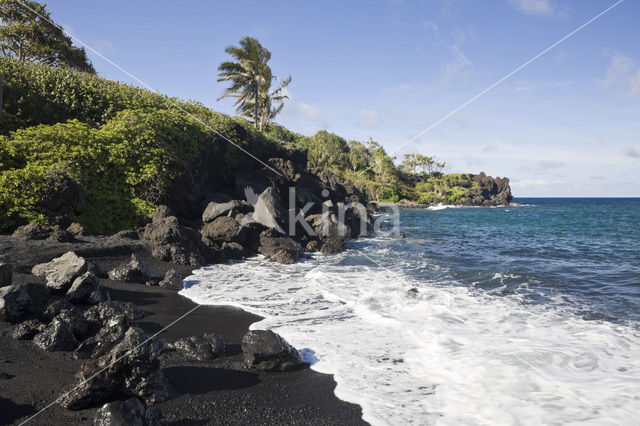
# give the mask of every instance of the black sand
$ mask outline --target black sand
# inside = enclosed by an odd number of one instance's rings
[[[247,424],[293,424],[308,425],[331,424],[364,424],[360,407],[337,399],[333,393],[335,383],[332,377],[307,370],[285,373],[262,373],[247,369],[243,364],[240,342],[249,325],[261,318],[236,308],[200,306],[196,310],[162,333],[157,337],[169,341],[206,332],[218,333],[230,346],[228,357],[208,362],[186,361],[176,355],[168,355],[163,362],[163,370],[173,389],[172,399],[157,406],[172,425]],[[73,382],[73,376],[82,361],[73,359],[69,352],[42,352],[30,342],[17,341],[9,336],[12,325],[0,321],[0,424],[21,424],[56,400],[61,389]],[[128,260],[133,250],[148,267],[158,281],[169,268],[174,267],[185,276],[191,271],[190,267],[161,262],[151,258],[144,244],[137,241],[101,237],[85,238],[79,243],[56,243],[45,241],[24,241],[0,235],[0,260],[15,265],[14,283],[40,281],[29,273],[32,266],[72,250],[95,263],[104,271]],[[115,282],[103,279],[112,299],[132,302],[150,314],[137,323],[150,334],[157,332],[195,307],[194,303],[170,290],[138,284]],[[91,424],[95,409],[68,411],[55,403],[27,423],[35,425],[58,425]]]

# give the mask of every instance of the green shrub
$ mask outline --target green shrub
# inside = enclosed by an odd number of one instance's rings
[[[74,208],[76,218],[90,231],[100,232],[137,226],[144,217],[150,215],[166,190],[175,179],[198,165],[201,152],[211,140],[212,132],[196,121],[175,110],[147,110],[124,110],[98,129],[75,120],[50,126],[42,125],[16,131],[9,138],[3,137],[1,154],[3,169],[0,175],[0,204],[7,213],[0,221],[0,230],[5,231],[17,225],[33,220],[44,221],[44,214],[37,202],[46,190],[46,176],[55,173],[65,173],[78,183],[84,197]]]

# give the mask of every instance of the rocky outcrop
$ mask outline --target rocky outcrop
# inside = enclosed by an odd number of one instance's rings
[[[238,243],[232,242],[226,242],[221,245],[219,252],[222,259],[235,259],[237,260],[242,259],[252,254],[251,250],[246,249]]]
[[[18,340],[31,340],[34,336],[43,331],[46,325],[35,319],[31,319],[23,322],[20,324],[15,326],[11,333],[11,337]]]
[[[351,182],[342,182],[329,170],[309,169],[306,152],[302,150],[282,151],[268,158],[268,167],[241,166],[231,174],[233,181],[229,182],[229,176],[221,176],[212,181],[213,169],[207,170],[208,175],[188,186],[183,181],[179,189],[185,193],[176,198],[172,195],[167,199],[189,226],[198,227],[200,232],[182,225],[167,206],[160,206],[141,234],[142,239],[152,244],[154,257],[162,260],[199,266],[205,263],[218,263],[233,259],[241,259],[260,252],[275,262],[293,263],[302,255],[304,248],[330,253],[340,251],[347,240],[370,232],[372,220],[365,208],[357,209],[349,203],[364,202],[364,198]],[[313,224],[309,227],[296,220],[294,229],[289,229],[294,222],[289,220],[294,217],[301,219],[310,218]],[[197,216],[193,214],[197,197],[200,210]],[[175,204],[179,198],[184,203],[188,199],[189,206]]]
[[[37,314],[41,313],[45,306],[48,295],[48,290],[40,284],[28,283],[26,284],[17,284],[0,288],[0,319],[13,323],[18,323],[25,319],[32,314]]]
[[[119,315],[124,315],[128,317],[130,321],[135,321],[143,318],[145,313],[138,308],[135,304],[128,302],[112,301],[108,301],[97,304],[91,307],[84,312],[84,317],[98,329],[106,325],[109,320]]]
[[[214,334],[207,333],[199,336],[193,336],[181,339],[167,346],[190,358],[200,361],[205,361],[217,358],[223,355],[225,350],[225,344],[221,337]]]
[[[84,228],[81,224],[77,222],[73,222],[65,229],[75,237],[79,237],[83,236],[84,232]]]
[[[47,286],[53,294],[65,294],[69,289],[75,279],[87,271],[87,263],[85,259],[76,255],[74,252],[68,252],[62,256],[54,259],[50,262],[34,266],[32,270],[33,275],[45,277]]]
[[[51,234],[51,228],[35,223],[31,223],[18,228],[13,232],[13,237],[25,239],[30,240],[42,240],[48,238]]]
[[[270,330],[255,330],[249,332],[243,337],[242,346],[245,361],[249,366],[260,370],[273,372],[280,371],[289,371],[303,368],[305,365],[299,352],[285,341],[282,337]]]
[[[241,226],[234,218],[226,216],[221,216],[204,226],[201,233],[210,241],[214,243],[221,244],[225,242],[244,242],[244,235],[241,231]]]
[[[51,321],[55,317],[59,315],[62,311],[69,310],[79,310],[66,299],[61,300],[56,300],[48,304],[42,313],[42,318],[47,321]]]
[[[316,234],[321,244],[320,249],[321,252],[327,254],[335,253],[341,250],[342,246],[351,238],[351,229],[332,212],[327,212],[323,214],[310,216],[308,219]]]
[[[12,284],[12,282],[13,270],[12,265],[3,263],[0,262],[0,287],[8,286]]]
[[[3,321],[14,322],[12,323],[18,322],[24,318],[30,311],[30,300],[25,287],[21,285],[14,285],[0,288],[0,317]]]
[[[251,221],[256,222],[267,228],[276,230],[284,234],[284,226],[286,222],[286,213],[282,206],[282,202],[278,193],[274,187],[269,187],[260,194],[254,206],[254,211],[251,216]]]
[[[291,264],[296,262],[302,254],[303,250],[300,243],[273,230],[266,230],[260,234],[260,241],[259,252],[271,261],[286,264]]]
[[[483,171],[480,174],[473,176],[473,181],[477,185],[469,190],[469,199],[472,205],[485,206],[491,206],[508,205],[513,199],[508,178],[494,178],[487,176]]]
[[[78,345],[78,341],[75,336],[69,323],[62,318],[56,316],[45,329],[34,337],[34,344],[45,351],[70,351],[75,349]]]
[[[204,211],[202,217],[203,223],[208,223],[221,216],[234,216],[238,213],[249,213],[252,209],[251,205],[244,201],[236,200],[233,200],[223,203],[210,202]]]
[[[45,226],[35,223],[30,223],[16,229],[13,234],[14,237],[30,240],[42,240],[46,239],[58,242],[71,242],[75,240],[75,235],[67,229],[65,229],[58,225],[52,226],[54,227]]]
[[[168,398],[169,390],[169,385],[161,370],[158,357],[162,351],[162,345],[158,343],[149,343],[147,334],[138,327],[132,327],[127,330],[123,339],[106,354],[96,359],[85,362],[75,376],[75,382],[67,390],[63,390],[59,402],[63,407],[73,410],[78,410],[90,407],[118,397],[139,397],[148,404],[152,404],[164,401]]]
[[[130,262],[127,263],[115,268],[108,273],[109,279],[116,281],[123,281],[141,283],[145,283],[151,279],[151,275],[146,266],[138,260],[136,255],[132,253]]]
[[[79,359],[95,359],[105,354],[114,347],[117,343],[123,339],[126,332],[131,327],[131,321],[128,316],[121,314],[112,317],[105,320],[104,325],[96,334],[83,341],[74,352],[74,356]]]
[[[109,295],[107,290],[103,287],[98,278],[93,272],[89,271],[75,279],[67,293],[66,297],[71,303],[90,304],[96,304],[104,301],[109,300]]]
[[[147,407],[137,398],[130,398],[124,401],[117,401],[104,404],[95,414],[93,420],[93,426],[164,426],[168,424],[166,420],[162,415],[159,410]]]
[[[168,288],[174,290],[181,290],[184,288],[181,274],[173,268],[172,268],[166,272],[163,278],[159,283],[160,287]]]
[[[170,209],[166,206],[159,206],[154,215],[151,223],[147,224],[142,232],[142,239],[148,242],[153,248],[152,255],[156,258],[164,261],[195,266],[201,266],[210,261],[210,256],[206,247],[202,241],[202,237],[198,231],[184,227],[179,224],[177,217],[173,215]]]
[[[58,225],[55,225],[51,230],[48,240],[59,242],[74,242],[75,238],[74,234],[65,229]]]

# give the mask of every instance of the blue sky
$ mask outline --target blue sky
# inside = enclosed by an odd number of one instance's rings
[[[276,75],[294,77],[289,87],[290,101],[277,121],[294,131],[310,135],[323,128],[349,139],[378,141],[399,158],[408,151],[434,155],[447,162],[447,172],[477,172],[509,177],[515,196],[640,196],[640,2],[628,0],[438,126],[404,147],[407,141],[451,111],[611,5],[616,0],[391,0],[299,2],[289,1],[124,1],[50,0],[48,4],[54,19],[71,33],[150,86],[166,94],[199,101],[217,111],[233,114],[230,101],[216,101],[225,87],[215,79],[217,65],[225,59],[224,48],[248,34],[258,38],[272,53],[271,67]],[[90,52],[90,56],[100,76],[136,83],[116,68]]]

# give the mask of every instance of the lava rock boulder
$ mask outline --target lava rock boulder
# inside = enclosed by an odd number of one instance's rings
[[[145,283],[151,279],[151,275],[146,266],[138,260],[135,254],[132,254],[130,262],[115,268],[108,273],[109,279],[116,281],[123,281],[141,283]]]
[[[223,355],[225,350],[225,344],[221,337],[214,334],[205,333],[205,334],[198,336],[193,336],[181,339],[167,346],[191,358],[201,361],[211,360],[219,357]]]
[[[242,344],[242,348],[245,361],[249,366],[260,370],[272,372],[289,371],[300,369],[306,366],[302,359],[300,353],[280,336],[272,331],[268,330],[251,330],[243,337]]]
[[[47,286],[53,294],[65,294],[69,289],[75,279],[86,272],[88,265],[85,259],[76,255],[74,252],[68,252],[63,255],[47,263],[36,265],[32,270],[33,275],[45,277]]]

